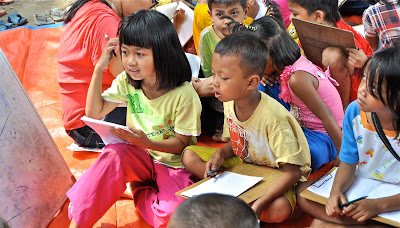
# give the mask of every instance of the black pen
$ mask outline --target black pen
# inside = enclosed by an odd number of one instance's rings
[[[107,33],[105,33],[105,37],[107,41],[109,41],[109,37],[108,37]],[[112,50],[113,55],[116,57],[117,57],[117,56],[114,50]]]
[[[357,70],[357,68],[354,68],[353,74],[353,78],[355,78]],[[357,50],[359,50],[359,48],[354,48]]]
[[[364,199],[368,197],[369,196],[364,196],[356,199],[340,205],[339,204],[339,208],[342,208],[350,205],[351,204]]]

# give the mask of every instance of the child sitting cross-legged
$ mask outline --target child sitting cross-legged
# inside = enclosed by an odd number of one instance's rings
[[[227,163],[238,157],[246,162],[280,169],[284,172],[275,183],[258,199],[252,204],[252,208],[261,221],[273,223],[282,222],[290,216],[295,208],[296,202],[294,187],[299,181],[305,181],[310,173],[310,154],[307,142],[301,128],[293,116],[281,105],[275,100],[257,89],[260,78],[264,74],[269,54],[265,43],[247,31],[240,31],[226,37],[216,46],[212,61],[213,83],[215,90],[215,95],[224,105],[225,122],[224,127],[224,138],[231,140],[220,149],[197,147],[187,147],[183,154],[182,161],[186,169],[198,177],[203,178],[212,171],[216,171],[222,166],[227,167]],[[218,172],[214,172],[210,175],[214,175]]]
[[[343,21],[338,10],[338,0],[288,0],[288,5],[292,15],[290,17],[320,23],[342,29],[351,31],[354,35],[354,40],[357,48],[352,48],[348,49],[348,56],[340,48],[334,47],[329,47],[324,50],[322,54],[322,63],[325,68],[329,68],[332,77],[337,81],[339,85],[337,88],[341,97],[344,110],[345,110],[349,103],[353,101],[357,98],[357,90],[361,80],[359,70],[365,62],[368,56],[370,56],[373,52],[371,47],[367,41],[357,32]]]

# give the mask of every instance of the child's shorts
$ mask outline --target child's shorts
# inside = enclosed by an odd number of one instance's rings
[[[206,147],[200,146],[189,146],[185,148],[185,150],[187,149],[191,150],[197,154],[203,161],[208,161],[212,156],[219,148]],[[239,157],[235,156],[232,157],[227,159],[226,158],[222,165],[224,168],[228,168],[242,161]]]
[[[291,205],[292,209],[291,213],[289,217],[291,217],[292,216],[296,206],[297,202],[295,187],[296,186],[292,186],[290,189],[283,194],[288,200]]]

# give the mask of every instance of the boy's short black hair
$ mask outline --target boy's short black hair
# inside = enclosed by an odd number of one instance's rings
[[[124,18],[121,22],[118,30],[120,45],[121,49],[122,44],[135,46],[148,49],[152,49],[156,74],[156,82],[158,90],[171,90],[181,85],[186,81],[191,81],[191,69],[186,56],[182,48],[175,28],[169,19],[164,15],[154,10],[139,10],[133,14]],[[129,83],[137,89],[141,88],[141,81],[134,80],[130,77],[128,78]]]
[[[287,0],[299,5],[300,6],[306,9],[308,13],[308,15],[310,15],[316,11],[319,10],[325,12],[325,18],[323,18],[327,21],[333,22],[335,23],[339,21],[341,17],[339,12],[338,9],[338,0]]]
[[[263,76],[268,60],[269,53],[267,47],[263,41],[249,31],[238,31],[227,36],[218,43],[214,51],[222,56],[236,56],[240,57],[239,67],[243,70],[245,77],[252,75],[257,75],[261,77]]]
[[[216,228],[256,228],[260,227],[259,224],[258,219],[251,207],[241,199],[232,196],[212,193],[214,194],[204,194],[190,198],[182,203],[175,211],[172,216],[168,227],[173,228],[207,228],[211,227]]]
[[[228,6],[232,5],[233,4],[239,3],[244,10],[247,6],[247,0],[207,0],[209,9],[211,12],[212,8],[213,3],[214,4],[218,5],[225,4]]]

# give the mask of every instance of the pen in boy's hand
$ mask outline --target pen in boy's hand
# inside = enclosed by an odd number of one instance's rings
[[[105,37],[108,42],[109,40],[109,38],[107,33],[105,33]],[[114,50],[112,50],[112,52],[114,56],[114,57],[118,57],[117,56]]]
[[[218,170],[211,170],[207,175],[207,177],[211,175],[213,173],[217,171]]]
[[[342,208],[350,205],[351,204],[364,199],[368,197],[369,196],[364,196],[356,199],[340,205],[339,204],[339,208]]]

